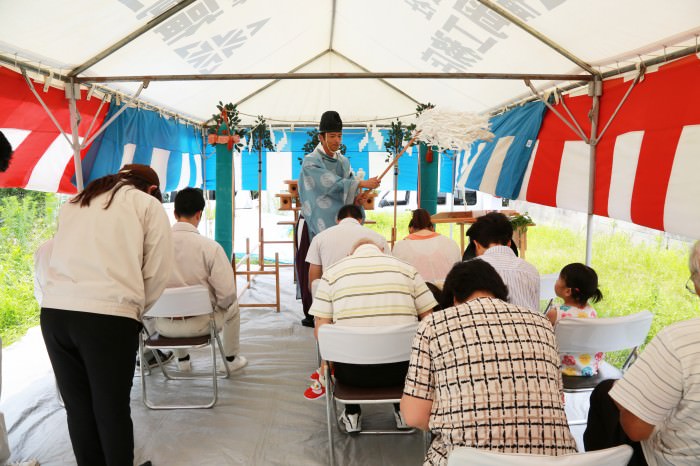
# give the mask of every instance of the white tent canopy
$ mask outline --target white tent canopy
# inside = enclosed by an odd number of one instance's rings
[[[77,77],[240,74],[307,72],[514,73],[589,75],[583,68],[488,7],[503,8],[581,62],[604,72],[656,55],[695,45],[700,31],[700,1],[676,0],[661,3],[657,0],[580,1],[570,0],[395,0],[391,1],[347,0],[248,1],[244,0],[37,0],[28,4],[6,0],[0,2],[0,56],[6,64],[27,63],[65,76],[104,51],[112,52],[79,73]],[[271,122],[315,122],[324,110],[337,109],[346,121],[363,122],[413,113],[416,102],[431,102],[442,108],[476,112],[488,111],[529,94],[521,80],[428,79],[350,80],[327,79],[278,81],[264,80],[150,82],[140,99],[201,122],[209,118],[219,100],[238,103],[243,114],[264,116]],[[133,93],[140,83],[109,82],[107,86],[125,93]],[[147,30],[121,47],[114,46],[140,29]],[[172,8],[178,10],[164,21],[160,15]],[[535,82],[540,89],[552,84],[546,79]]]

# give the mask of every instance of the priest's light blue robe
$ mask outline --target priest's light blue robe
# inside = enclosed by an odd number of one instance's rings
[[[335,158],[327,157],[320,143],[313,152],[304,157],[298,181],[299,196],[301,203],[301,211],[309,231],[309,242],[318,233],[336,224],[336,216],[341,207],[348,204],[353,204],[359,190],[359,182],[354,178],[349,160],[338,151]]]

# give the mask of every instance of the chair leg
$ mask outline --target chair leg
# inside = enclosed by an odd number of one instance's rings
[[[218,399],[218,380],[217,367],[216,348],[214,340],[210,340],[212,367],[213,394],[212,405],[215,405]],[[218,335],[215,336],[218,342]],[[215,334],[215,329],[211,332]],[[227,364],[224,368],[228,369]]]
[[[145,369],[146,361],[143,355],[144,349],[144,338],[143,334],[139,334],[139,352],[140,368],[142,395],[142,400],[145,406],[150,408],[149,403],[147,397],[147,389],[145,377]]]
[[[326,406],[327,424],[329,447],[329,462],[330,466],[334,466],[334,455],[333,432],[333,425],[335,421],[334,408],[334,402],[331,384],[331,374],[330,367],[326,365],[325,377],[326,375]]]
[[[219,333],[214,329],[212,344],[212,349],[214,346],[214,340],[216,341],[224,368],[224,373],[223,378],[229,378],[231,374],[226,360],[226,357],[220,337]],[[216,371],[216,364],[214,364],[214,368]],[[218,372],[217,375],[218,377]]]

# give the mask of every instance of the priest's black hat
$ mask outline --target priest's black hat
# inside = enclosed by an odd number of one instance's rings
[[[342,121],[337,111],[327,111],[322,114],[319,126],[319,133],[334,132],[342,132]]]

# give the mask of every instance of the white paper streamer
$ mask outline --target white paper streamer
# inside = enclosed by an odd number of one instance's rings
[[[481,115],[465,112],[447,112],[430,109],[425,111],[416,119],[416,131],[420,131],[417,139],[431,146],[437,146],[442,150],[468,150],[473,142],[480,140],[490,141],[495,135],[489,131],[489,120],[487,115]]]

